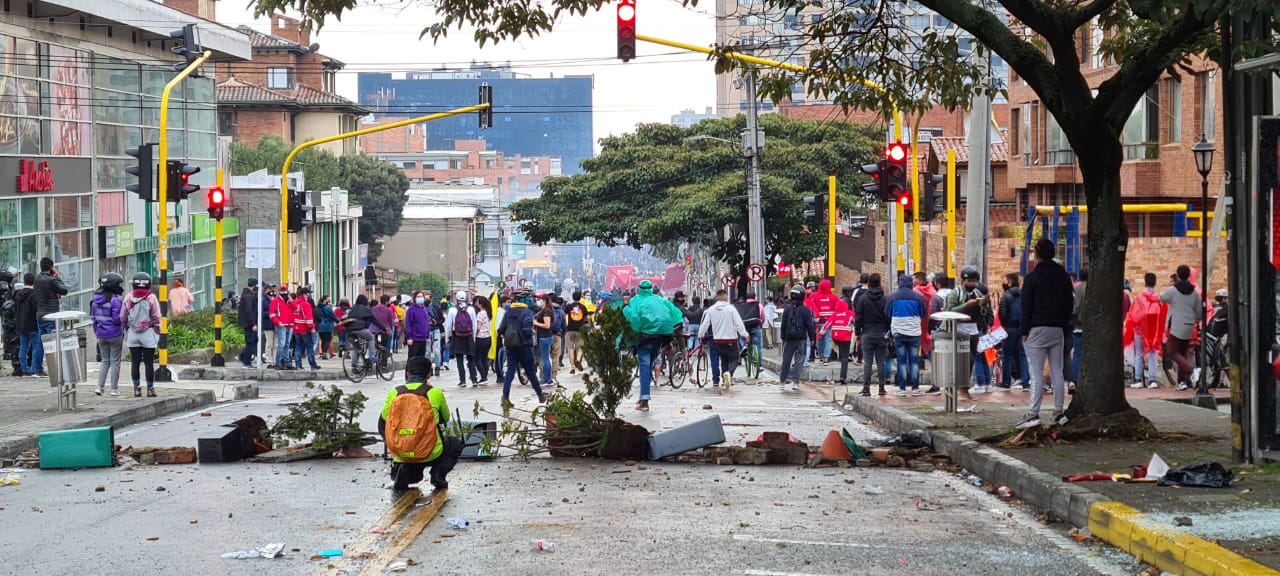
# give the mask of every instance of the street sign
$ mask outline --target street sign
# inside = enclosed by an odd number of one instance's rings
[[[777,265],[777,274],[780,276],[788,275],[791,274],[791,266],[785,263],[779,262]]]
[[[245,264],[247,268],[273,268],[276,264],[276,230],[268,229],[248,229],[246,233],[246,257]]]
[[[765,268],[762,264],[756,263],[751,263],[747,269],[747,277],[752,282],[758,282],[764,280],[765,276]]]
[[[703,281],[699,281],[697,284],[697,289],[700,291],[705,292],[709,290],[709,287],[707,283]]]
[[[732,286],[734,280],[733,276],[730,274],[725,274],[721,279],[722,284],[726,287]]]

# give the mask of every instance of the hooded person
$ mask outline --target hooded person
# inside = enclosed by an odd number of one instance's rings
[[[981,274],[975,266],[965,266],[961,272],[961,285],[946,295],[944,309],[965,314],[972,320],[968,322],[957,322],[956,328],[957,334],[969,336],[973,362],[974,386],[968,390],[962,391],[964,395],[989,392],[991,381],[991,367],[978,347],[980,336],[988,332],[994,321],[994,313],[987,287],[981,283]]]
[[[511,383],[520,370],[524,370],[525,376],[532,385],[538,397],[540,403],[545,402],[545,397],[539,382],[534,357],[534,348],[537,342],[534,329],[534,312],[529,308],[533,301],[528,289],[522,289],[513,294],[510,307],[502,315],[497,330],[505,351],[506,367],[503,373],[503,391],[502,404],[504,411],[513,406],[509,398]]]
[[[815,291],[808,298],[806,303],[815,314],[817,326],[822,326],[828,323],[831,317],[842,309],[845,305],[841,298],[833,293],[833,285],[829,279],[823,279],[818,284]],[[825,365],[830,359],[832,348],[832,338],[829,330],[826,330],[817,335],[817,358]]]
[[[1137,388],[1158,388],[1159,360],[1160,347],[1164,341],[1168,310],[1167,305],[1161,301],[1161,295],[1156,292],[1157,276],[1153,273],[1145,273],[1144,278],[1144,290],[1135,295],[1126,321],[1133,333],[1135,383],[1130,387]]]
[[[888,379],[887,338],[890,332],[890,322],[886,307],[886,301],[881,282],[881,276],[877,273],[871,275],[866,288],[860,294],[855,304],[854,322],[856,331],[861,334],[861,341],[863,357],[863,381],[862,396],[870,396],[870,383],[874,366],[879,379],[878,395],[886,395],[885,384]]]
[[[1177,370],[1177,390],[1184,390],[1191,387],[1196,366],[1191,342],[1198,324],[1204,317],[1203,303],[1195,285],[1192,281],[1192,271],[1187,265],[1182,265],[1177,268],[1176,274],[1178,281],[1161,295],[1159,300],[1168,305],[1168,352]]]
[[[716,361],[712,363],[713,386],[718,387],[724,382],[726,388],[732,384],[732,376],[739,362],[740,351],[739,338],[745,339],[750,337],[739,310],[728,302],[728,292],[721,288],[716,293],[715,303],[705,311],[701,321],[698,337],[702,339],[710,338],[714,343],[717,352]]]
[[[641,388],[636,410],[648,412],[652,377],[652,365],[656,362],[659,351],[671,340],[676,326],[683,323],[683,313],[671,302],[654,294],[654,287],[650,280],[642,280],[639,285],[637,292],[623,308],[623,312],[631,326],[639,335],[639,341],[636,346],[636,354],[639,366]]]
[[[805,343],[816,339],[816,325],[813,312],[805,304],[805,289],[799,285],[792,287],[789,301],[783,311],[781,332],[783,351],[780,375],[780,385],[785,390],[789,380],[792,390],[798,390],[798,383],[802,378]]]
[[[90,310],[90,314],[98,344],[98,353],[101,358],[97,388],[95,394],[99,396],[104,395],[107,381],[111,381],[110,396],[118,396],[119,371],[123,354],[125,327],[121,320],[121,309],[123,305],[124,281],[123,276],[109,271],[99,278],[99,288],[94,294]]]
[[[907,388],[911,388],[913,396],[920,396],[924,394],[919,389],[920,347],[922,335],[927,321],[928,301],[914,289],[912,276],[903,275],[899,277],[898,290],[885,299],[885,310],[890,320],[890,327],[896,352],[898,396],[906,396]]]

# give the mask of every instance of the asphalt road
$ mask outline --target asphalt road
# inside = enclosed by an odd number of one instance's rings
[[[273,465],[247,463],[27,472],[20,486],[0,488],[0,521],[5,527],[5,552],[0,574],[48,575],[225,574],[379,574],[398,561],[414,561],[405,574],[741,574],[745,575],[946,574],[1137,574],[1142,567],[1110,547],[1074,543],[1061,525],[1045,526],[1030,512],[986,494],[954,475],[883,469],[720,466],[707,464],[537,459],[462,463],[451,477],[451,494],[393,502],[386,487],[386,465],[380,460],[332,460]],[[820,443],[827,430],[844,427],[861,440],[878,434],[873,428],[822,403],[830,388],[781,393],[773,386],[736,386],[728,396],[698,389],[658,390],[648,415],[624,407],[621,416],[654,430],[717,414],[724,420],[729,443],[738,444],[767,430],[788,431],[805,442]],[[269,418],[283,414],[304,389],[285,383],[268,383],[260,400],[218,406],[209,418],[193,413],[117,431],[118,444],[137,446],[194,445],[197,431],[253,414]],[[449,371],[438,382],[467,419],[476,400],[496,410],[500,387],[458,390]],[[229,560],[220,554],[283,541],[287,555],[278,559]],[[372,397],[362,423],[373,431],[386,383],[367,381],[357,387]],[[446,527],[446,517],[466,517],[473,526],[462,532]],[[312,561],[318,550],[343,549],[343,557]],[[519,386],[512,397],[531,407],[532,393]],[[535,538],[552,543],[551,551],[533,551]],[[571,390],[581,386],[577,378],[561,377]]]

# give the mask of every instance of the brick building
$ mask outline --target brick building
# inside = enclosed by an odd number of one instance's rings
[[[884,126],[887,131],[888,125],[880,111],[851,109],[846,114],[840,106],[828,104],[805,104],[781,103],[778,109],[785,118],[827,121],[833,119],[843,119],[854,123]],[[963,110],[948,111],[942,108],[934,108],[925,112],[919,121],[920,141],[924,142],[931,138],[940,136],[963,137],[967,132],[968,113]],[[992,108],[996,121],[1003,129],[1009,126],[1009,107],[1005,104],[993,104]],[[906,117],[903,122],[908,126],[916,125],[916,118]]]
[[[401,168],[411,180],[411,189],[429,183],[441,183],[461,181],[500,187],[503,204],[520,198],[539,194],[541,183],[546,177],[563,175],[561,158],[552,156],[528,157],[517,154],[509,156],[500,151],[488,150],[485,140],[454,140],[454,150],[430,150],[400,153],[392,151],[399,141],[392,139],[375,142],[371,134],[360,138],[361,145],[386,149],[377,151],[365,148],[366,152]],[[418,145],[415,140],[410,146]]]

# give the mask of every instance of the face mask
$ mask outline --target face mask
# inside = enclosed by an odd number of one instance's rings
[[[415,299],[416,304],[421,305],[425,304],[426,300],[427,299],[423,298],[420,297]]]
[[[536,305],[538,308],[542,308],[544,304],[544,300],[539,299],[539,300],[536,301]]]

